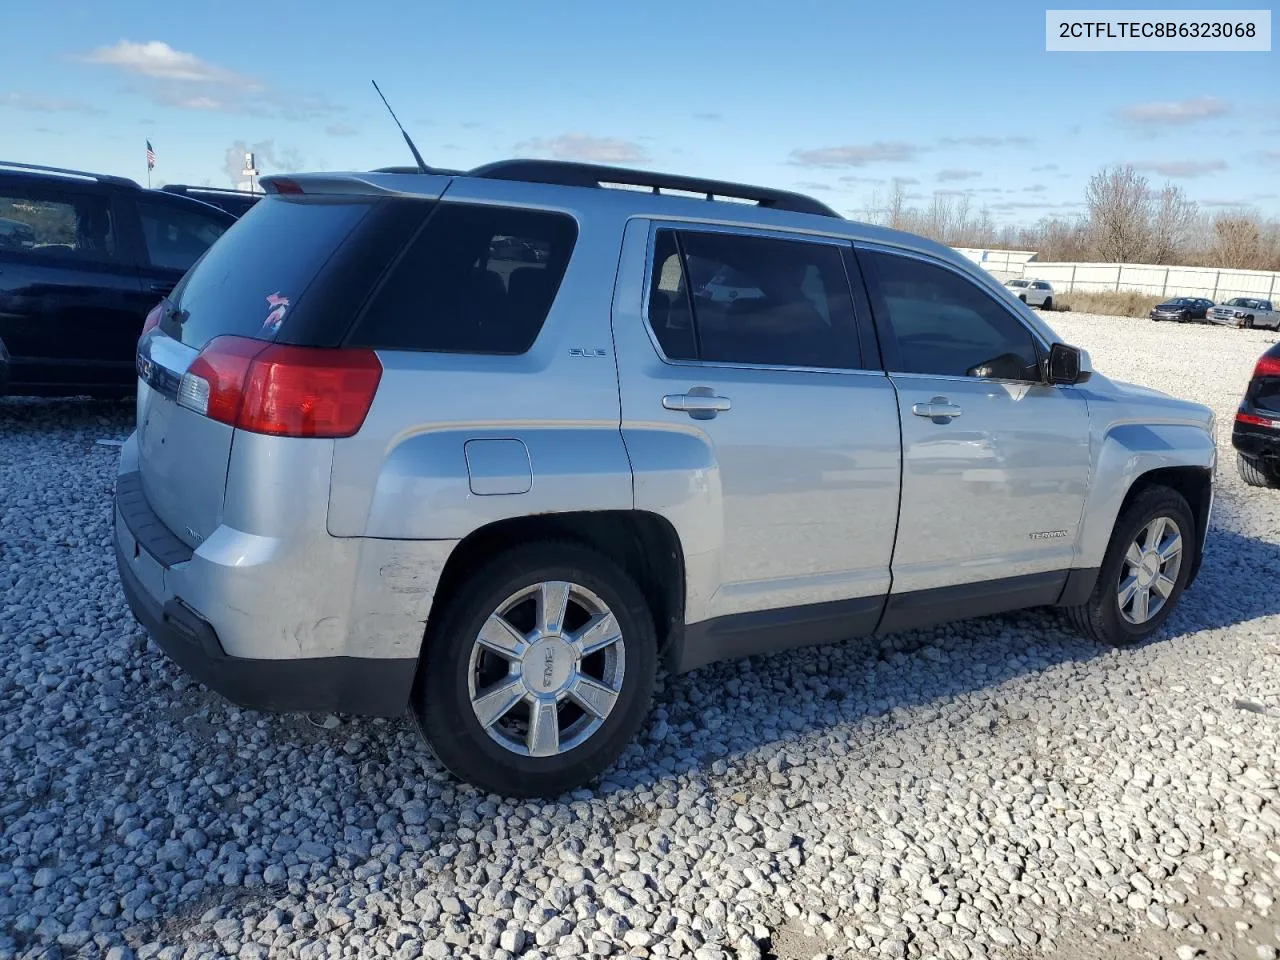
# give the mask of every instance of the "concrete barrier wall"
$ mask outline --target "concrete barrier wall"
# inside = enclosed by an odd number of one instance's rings
[[[1018,276],[1049,281],[1058,293],[1116,291],[1136,291],[1155,296],[1199,296],[1222,302],[1235,297],[1259,297],[1275,301],[1280,300],[1280,272],[1137,264],[1062,262],[1037,262],[1033,251],[985,251],[968,248],[955,248],[962,254],[1003,279]]]

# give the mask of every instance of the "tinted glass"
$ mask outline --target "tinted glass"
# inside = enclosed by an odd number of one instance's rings
[[[225,222],[212,219],[194,211],[162,205],[140,203],[139,211],[146,249],[151,265],[185,271],[227,230]]]
[[[859,369],[861,361],[850,290],[840,249],[833,245],[722,233],[680,232],[679,241],[685,258],[703,269],[686,272],[696,280],[689,287],[693,319],[693,345],[697,359],[713,362],[848,369]],[[656,276],[651,288],[662,291],[661,271],[670,269],[670,244],[660,233],[659,244],[668,255],[655,257]],[[679,347],[682,359],[692,359],[687,336]],[[674,305],[676,325],[681,322],[681,308]],[[672,338],[670,315],[667,322],[668,336]],[[697,283],[698,272],[707,279]]]
[[[1033,338],[1028,330],[975,284],[945,268],[911,258],[873,252],[867,256],[877,277],[876,308],[887,322],[896,343],[898,358],[894,372],[1023,380],[1038,380],[1038,359]]]
[[[440,204],[380,288],[351,338],[354,344],[384,349],[466,353],[519,354],[529,350],[548,315],[568,264],[577,235],[576,221],[564,214],[464,204]]]
[[[696,360],[698,355],[687,290],[686,277],[674,231],[664,230],[658,233],[655,244],[654,263],[648,298],[648,320],[665,354],[669,359]],[[697,269],[690,264],[691,272]]]
[[[28,197],[15,193],[0,194],[0,251],[23,252],[84,260],[110,260],[116,255],[115,235],[108,205],[105,199],[89,195],[57,200]]]
[[[370,202],[308,200],[303,198],[271,196],[260,201],[212,246],[185,278],[173,296],[182,323],[164,323],[165,332],[187,344],[200,348],[217,335],[234,335],[262,339],[274,339],[291,314],[296,311],[309,285],[345,238],[370,211]]]

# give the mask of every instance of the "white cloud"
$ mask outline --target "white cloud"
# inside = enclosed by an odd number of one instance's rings
[[[143,90],[156,104],[177,109],[272,116],[293,120],[305,120],[334,115],[342,110],[323,96],[272,88],[255,78],[207,61],[192,53],[179,50],[160,40],[139,42],[123,39],[113,45],[100,47],[71,58],[80,62],[116,70],[130,76],[143,78]]]
[[[85,62],[115,67],[129,73],[151,78],[189,83],[205,83],[229,86],[247,90],[258,89],[260,85],[256,80],[205,61],[193,54],[175,49],[163,41],[154,40],[141,43],[123,39],[113,45],[100,47],[77,58]]]
[[[1208,119],[1226,116],[1232,112],[1232,105],[1226,101],[1213,96],[1202,96],[1179,101],[1132,104],[1121,108],[1116,112],[1121,120],[1136,126],[1146,128],[1185,125]]]
[[[947,168],[938,172],[936,179],[941,182],[957,181],[976,178],[982,175],[981,171],[961,168]]]
[[[796,149],[791,152],[792,162],[804,166],[837,167],[860,167],[869,163],[884,162],[903,162],[913,160],[921,149],[918,145],[899,141],[877,141],[868,144],[806,149]]]
[[[342,137],[348,137],[357,135],[359,131],[345,123],[337,123],[327,126],[325,132],[331,136]]]
[[[547,155],[555,159],[574,160],[619,164],[641,162],[647,158],[646,150],[637,143],[620,139],[596,137],[579,133],[567,133],[551,138],[536,138],[518,143],[514,150]]]
[[[1006,136],[1001,137],[997,136],[975,135],[960,137],[943,137],[938,140],[939,144],[943,146],[969,146],[987,148],[1006,146],[1025,146],[1035,142],[1032,138],[1020,135]]]
[[[1134,163],[1136,169],[1150,171],[1165,177],[1176,178],[1191,178],[1226,169],[1228,165],[1223,159],[1198,161],[1193,160],[1179,161],[1151,161]]]

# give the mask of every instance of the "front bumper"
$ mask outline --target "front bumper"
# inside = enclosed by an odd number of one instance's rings
[[[228,655],[212,623],[183,599],[165,591],[166,574],[191,563],[192,552],[167,530],[146,504],[139,487],[125,474],[118,478],[114,529],[115,556],[122,587],[132,612],[160,648],[189,675],[237,704],[250,708],[275,711],[337,712],[377,716],[399,716],[408,704],[416,667],[415,658],[372,658],[339,656],[262,659]]]

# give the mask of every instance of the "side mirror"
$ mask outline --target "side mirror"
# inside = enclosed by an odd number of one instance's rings
[[[1045,363],[1045,381],[1051,384],[1070,385],[1086,382],[1092,374],[1082,363],[1082,351],[1078,348],[1061,343],[1055,343],[1051,346],[1049,356]]]

